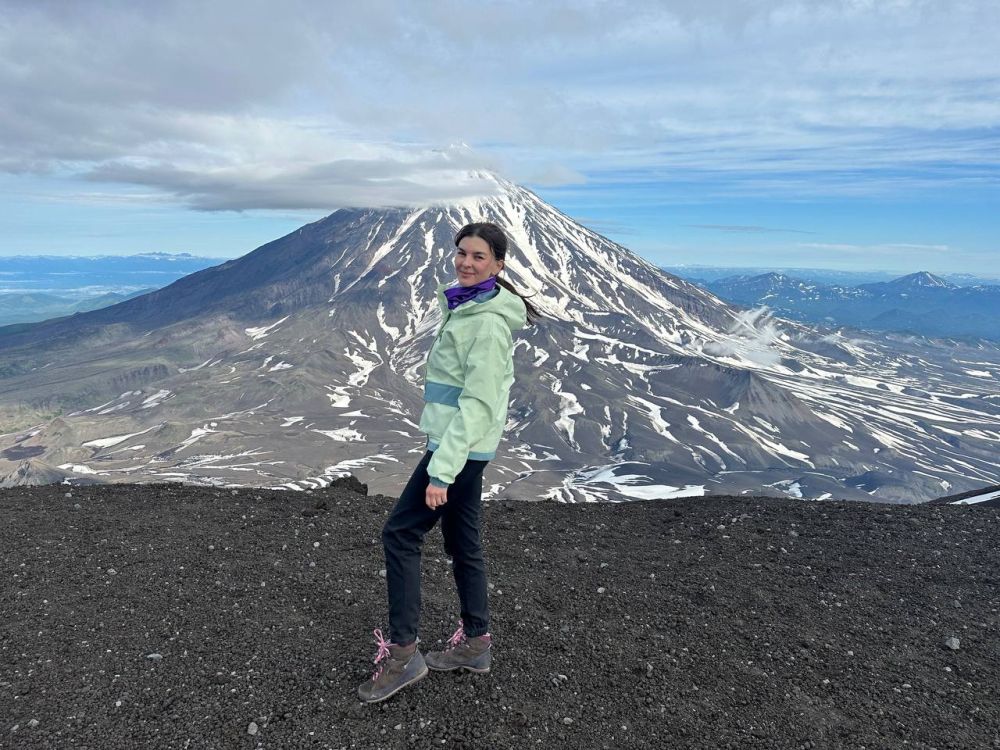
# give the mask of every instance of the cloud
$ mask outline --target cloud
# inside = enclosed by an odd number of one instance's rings
[[[715,230],[732,233],[748,233],[752,234],[761,233],[784,233],[815,234],[815,232],[800,230],[771,228],[752,225],[728,225],[706,224],[690,224],[685,226],[695,228]]]
[[[495,181],[479,179],[476,168],[491,166],[488,161],[461,147],[407,153],[390,153],[365,159],[342,158],[324,162],[311,162],[301,159],[278,170],[270,169],[267,162],[237,162],[207,168],[195,162],[180,164],[121,161],[102,163],[85,174],[86,178],[96,182],[110,182],[158,188],[180,198],[193,208],[206,211],[260,209],[328,209],[338,206],[404,206],[488,194],[497,188]]]
[[[544,186],[557,185],[577,185],[586,183],[586,177],[581,173],[562,164],[556,163],[545,163],[538,166],[530,173],[525,176],[526,180],[532,184]]]
[[[1000,169],[1000,58],[994,51],[1000,6],[987,0],[864,2],[780,0],[753,2],[635,0],[584,4],[570,2],[481,4],[469,1],[344,3],[167,0],[151,4],[110,0],[100,3],[8,2],[0,32],[0,168],[11,174],[85,175],[93,181],[139,185],[203,209],[331,207],[330,201],[394,202],[420,194],[449,195],[465,170],[491,164],[511,179],[544,185],[571,185],[589,181],[673,184],[681,196],[693,185],[709,195],[871,195],[959,186],[996,188]]]
[[[729,338],[719,341],[705,343],[704,350],[711,355],[741,358],[763,366],[774,365],[781,361],[781,353],[776,349],[783,332],[766,306],[742,311],[737,314],[734,323],[729,330]]]
[[[927,244],[907,242],[886,242],[866,244],[842,243],[797,243],[796,247],[809,252],[805,255],[797,253],[795,263],[805,263],[818,268],[832,268],[855,269],[860,267],[879,268],[900,275],[921,271],[926,271],[946,275],[962,269],[970,270],[981,278],[994,275],[999,251],[995,245],[987,244],[981,249],[966,249],[947,244]]]
[[[609,219],[602,219],[586,217],[575,217],[574,220],[582,225],[599,233],[604,234],[608,233],[616,235],[635,235],[639,233],[632,226],[622,222]]]
[[[831,252],[838,254],[870,256],[884,256],[899,255],[904,257],[911,256],[915,253],[939,255],[947,253],[952,249],[947,245],[933,245],[906,243],[892,243],[870,244],[865,245],[842,243],[799,243],[797,247]]]

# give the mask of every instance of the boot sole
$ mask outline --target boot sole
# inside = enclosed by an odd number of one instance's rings
[[[420,674],[409,681],[399,686],[389,693],[379,698],[375,698],[366,700],[362,699],[363,704],[368,704],[377,703],[388,699],[404,688],[414,684],[424,678],[430,672],[429,667]]]
[[[448,671],[463,670],[479,674],[489,673],[491,669],[490,667],[484,668],[477,668],[461,665],[450,667],[433,667],[428,663],[428,669],[432,671],[444,672]]]

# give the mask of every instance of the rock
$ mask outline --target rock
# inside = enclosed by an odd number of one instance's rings
[[[157,661],[162,660],[163,656],[159,653],[150,653],[145,657],[150,660]]]
[[[958,650],[960,647],[960,639],[956,637],[952,636],[944,639],[944,646],[952,650]]]
[[[5,475],[0,474],[0,488],[22,487],[55,484],[68,477],[67,473],[43,462],[35,459],[29,459],[21,462],[13,471]]]
[[[367,496],[368,492],[368,485],[360,482],[357,478],[352,475],[339,477],[330,484],[328,489],[332,490],[339,489],[351,491]]]
[[[247,734],[253,736],[257,735],[259,728],[256,722],[250,722],[250,723],[247,729]]]

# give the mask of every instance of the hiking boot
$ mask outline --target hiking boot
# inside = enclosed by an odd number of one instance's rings
[[[476,673],[489,673],[491,665],[491,637],[489,633],[482,636],[469,638],[465,635],[463,622],[459,619],[459,627],[449,639],[449,647],[443,651],[431,652],[426,655],[426,664],[429,669],[437,671],[448,671],[460,669]]]
[[[366,703],[378,702],[388,698],[404,687],[418,681],[427,675],[428,669],[423,657],[415,642],[405,647],[385,640],[380,629],[375,629],[376,642],[379,647],[374,663],[379,665],[370,679],[359,686],[358,693],[360,700]]]

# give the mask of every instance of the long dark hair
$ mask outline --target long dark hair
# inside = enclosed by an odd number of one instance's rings
[[[478,237],[487,242],[496,260],[505,261],[508,245],[507,237],[503,230],[495,224],[488,222],[477,222],[468,224],[462,227],[455,236],[454,243],[456,248],[464,237],[471,236]],[[521,298],[525,305],[527,314],[527,322],[530,326],[544,317],[528,300],[527,296],[520,294],[509,282],[496,276],[497,284]]]

